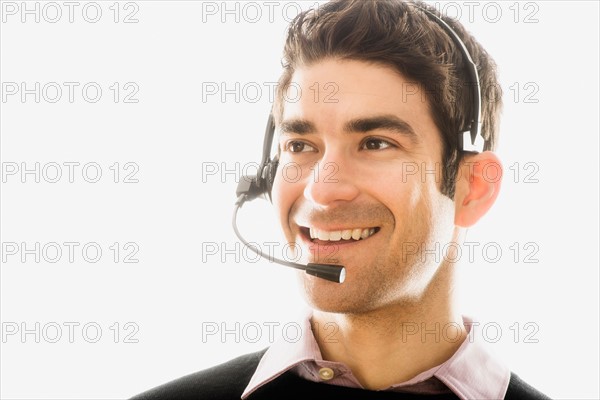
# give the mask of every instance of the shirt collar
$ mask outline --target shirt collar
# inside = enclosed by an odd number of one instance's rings
[[[452,357],[442,364],[439,369],[435,372],[435,376],[443,382],[458,396],[463,399],[485,398],[490,399],[501,399],[505,396],[510,379],[510,371],[507,366],[496,358],[485,348],[484,343],[476,337],[474,326],[479,325],[471,319],[463,316],[463,322],[469,333],[466,339]]]
[[[434,376],[441,381],[461,399],[486,398],[503,398],[506,392],[510,378],[510,371],[505,365],[494,358],[476,338],[473,320],[467,317],[463,317],[463,322],[468,331],[468,336],[453,356],[443,363],[419,374],[408,381],[393,385],[390,389],[406,387],[426,380]],[[307,310],[300,324],[301,332],[297,341],[289,338],[281,338],[272,344],[262,357],[254,374],[242,395],[242,400],[260,387],[274,380],[284,373],[307,361],[322,361],[322,356],[312,331],[310,321],[312,311]]]
[[[311,360],[322,360],[321,352],[315,339],[311,328],[310,319],[312,312],[308,310],[304,312],[304,317],[299,324],[301,331],[298,340],[294,341],[287,337],[280,338],[269,347],[261,359],[256,370],[244,392],[241,399],[244,399],[258,388],[270,382],[276,378],[304,361]]]

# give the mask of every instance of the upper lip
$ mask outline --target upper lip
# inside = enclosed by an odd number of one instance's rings
[[[331,224],[326,224],[318,222],[300,221],[293,221],[297,226],[301,228],[315,228],[319,230],[328,231],[339,231],[356,229],[373,228],[379,227],[379,225],[371,223],[367,223],[363,224],[352,222],[351,224],[343,225],[341,223]]]

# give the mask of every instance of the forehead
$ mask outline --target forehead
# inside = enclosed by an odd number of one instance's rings
[[[292,76],[290,85],[283,99],[283,121],[296,120],[308,120],[320,130],[329,131],[339,131],[344,124],[351,119],[368,117],[378,115],[394,115],[410,124],[417,133],[425,137],[439,134],[431,116],[428,100],[419,84],[406,78],[391,67],[385,65],[353,60],[326,59],[312,65],[298,67]]]

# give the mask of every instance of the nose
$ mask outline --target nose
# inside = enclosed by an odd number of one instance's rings
[[[334,205],[338,202],[351,201],[359,195],[359,189],[357,185],[357,171],[354,171],[353,164],[347,155],[345,155],[340,152],[326,152],[323,157],[311,167],[307,183],[304,190],[304,197],[315,204],[324,207],[329,207]]]

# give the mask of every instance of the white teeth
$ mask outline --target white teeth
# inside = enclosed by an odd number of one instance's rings
[[[340,231],[334,231],[329,233],[329,240],[332,241],[337,241],[341,240],[342,234],[342,232]]]
[[[325,231],[317,231],[317,235],[319,240],[329,240],[329,233]]]
[[[375,232],[375,228],[360,228],[343,230],[333,231],[326,231],[320,230],[316,228],[309,228],[309,234],[311,239],[318,239],[324,241],[335,241],[346,240],[355,239],[353,240],[365,239],[374,234]]]

